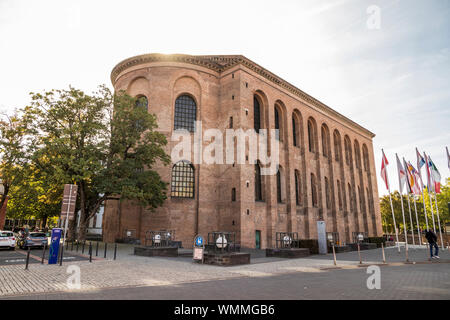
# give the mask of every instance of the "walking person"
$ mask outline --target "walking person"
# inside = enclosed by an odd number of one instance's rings
[[[430,229],[428,229],[425,235],[425,237],[427,240],[430,246],[430,254],[432,259],[440,259],[440,257],[438,255],[439,248],[437,244],[437,235]],[[433,255],[433,246],[435,249],[435,255]]]

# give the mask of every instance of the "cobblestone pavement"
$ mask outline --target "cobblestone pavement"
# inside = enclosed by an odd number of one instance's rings
[[[18,265],[0,266],[0,296],[14,296],[26,294],[49,292],[70,291],[66,283],[69,276],[66,269],[70,265],[76,265],[80,267],[81,283],[81,291],[90,291],[105,288],[143,286],[177,286],[183,284],[208,281],[255,278],[264,279],[289,274],[301,274],[305,278],[326,274],[330,272],[346,272],[350,270],[334,270],[332,255],[317,255],[306,258],[285,260],[277,259],[254,258],[258,262],[249,265],[226,267],[222,267],[193,263],[192,258],[186,257],[171,258],[155,257],[150,258],[132,255],[132,246],[120,245],[117,252],[117,260],[106,259],[99,259],[91,263],[84,261],[65,262],[63,266],[53,265],[30,264],[29,270],[24,270],[24,265]],[[440,252],[441,262],[428,262],[428,252],[426,248],[420,249],[410,249],[409,260],[426,264],[408,265],[412,268],[427,268],[432,272],[436,265],[444,266],[449,270],[450,264],[450,254],[448,250]],[[357,252],[337,254],[338,267],[345,269],[360,269],[352,271],[362,272],[359,266],[359,258]],[[397,268],[404,261],[404,248],[400,254],[394,248],[389,248],[385,250],[387,261],[396,267],[387,266],[382,269]],[[373,264],[381,262],[381,249],[361,251],[364,264]],[[415,281],[411,280],[410,286],[414,286]]]

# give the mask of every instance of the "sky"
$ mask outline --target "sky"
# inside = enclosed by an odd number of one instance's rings
[[[388,172],[392,190],[398,189],[395,153],[416,165],[415,147],[430,154],[444,179],[450,175],[444,146],[450,147],[450,0],[338,0],[334,1],[310,0],[255,1],[251,0],[135,1],[73,1],[69,0],[47,1],[0,0],[0,111],[9,113],[30,103],[29,92],[66,88],[70,85],[91,93],[101,84],[107,84],[111,89],[110,72],[117,63],[129,57],[146,53],[182,53],[195,55],[224,54],[242,54],[376,134],[374,141],[375,162],[380,196],[387,193],[380,177],[381,151],[383,147],[389,161]]]

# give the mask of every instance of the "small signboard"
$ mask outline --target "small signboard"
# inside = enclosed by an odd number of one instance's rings
[[[195,238],[194,242],[193,253],[193,260],[202,261],[203,264],[204,252],[204,240],[202,236],[201,235],[197,235]]]
[[[201,247],[195,247],[194,250],[193,255],[193,259],[196,260],[203,260],[203,248]]]
[[[73,219],[74,217],[77,193],[77,188],[78,186],[74,184],[65,184],[64,188],[64,192],[61,211],[61,219],[66,219],[67,215],[69,220]]]
[[[52,229],[51,238],[51,243],[49,249],[49,255],[48,264],[56,264],[58,260],[58,254],[60,245],[60,241],[62,234],[62,229],[60,228],[54,228]]]

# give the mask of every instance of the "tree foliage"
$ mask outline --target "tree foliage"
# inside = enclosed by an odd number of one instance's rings
[[[437,195],[437,199],[441,228],[444,228],[445,223],[450,222],[450,217],[448,205],[450,201],[450,177],[441,188],[441,193]],[[393,225],[392,211],[390,205],[389,194],[380,198],[380,206],[383,226],[383,230],[391,233],[395,232]],[[399,191],[395,191],[391,194],[397,228],[402,229],[404,228],[401,207],[401,199]],[[423,200],[422,196],[415,196],[419,225],[422,230],[426,230],[426,221],[424,213]],[[433,227],[429,192],[425,189],[424,193],[425,201],[425,206],[427,214],[429,228]],[[407,196],[403,194],[403,202],[406,222],[408,230],[411,230],[409,215],[408,202]],[[410,201],[414,230],[417,229],[413,196],[411,196]],[[431,194],[436,230],[438,227],[438,222],[436,214],[436,210],[434,194]]]
[[[135,199],[143,206],[154,208],[161,206],[166,198],[166,184],[152,168],[157,162],[166,164],[170,161],[163,148],[167,143],[164,135],[156,131],[157,125],[155,116],[148,113],[146,109],[139,107],[139,101],[123,92],[112,94],[108,88],[101,86],[98,91],[90,95],[71,87],[67,90],[54,90],[33,94],[31,104],[23,110],[27,120],[27,132],[32,138],[32,142],[29,146],[30,162],[55,186],[62,186],[67,183],[78,184],[78,203],[80,214],[80,227],[79,238],[84,239],[89,219],[95,215],[105,200],[114,195],[119,195],[121,199]]]

